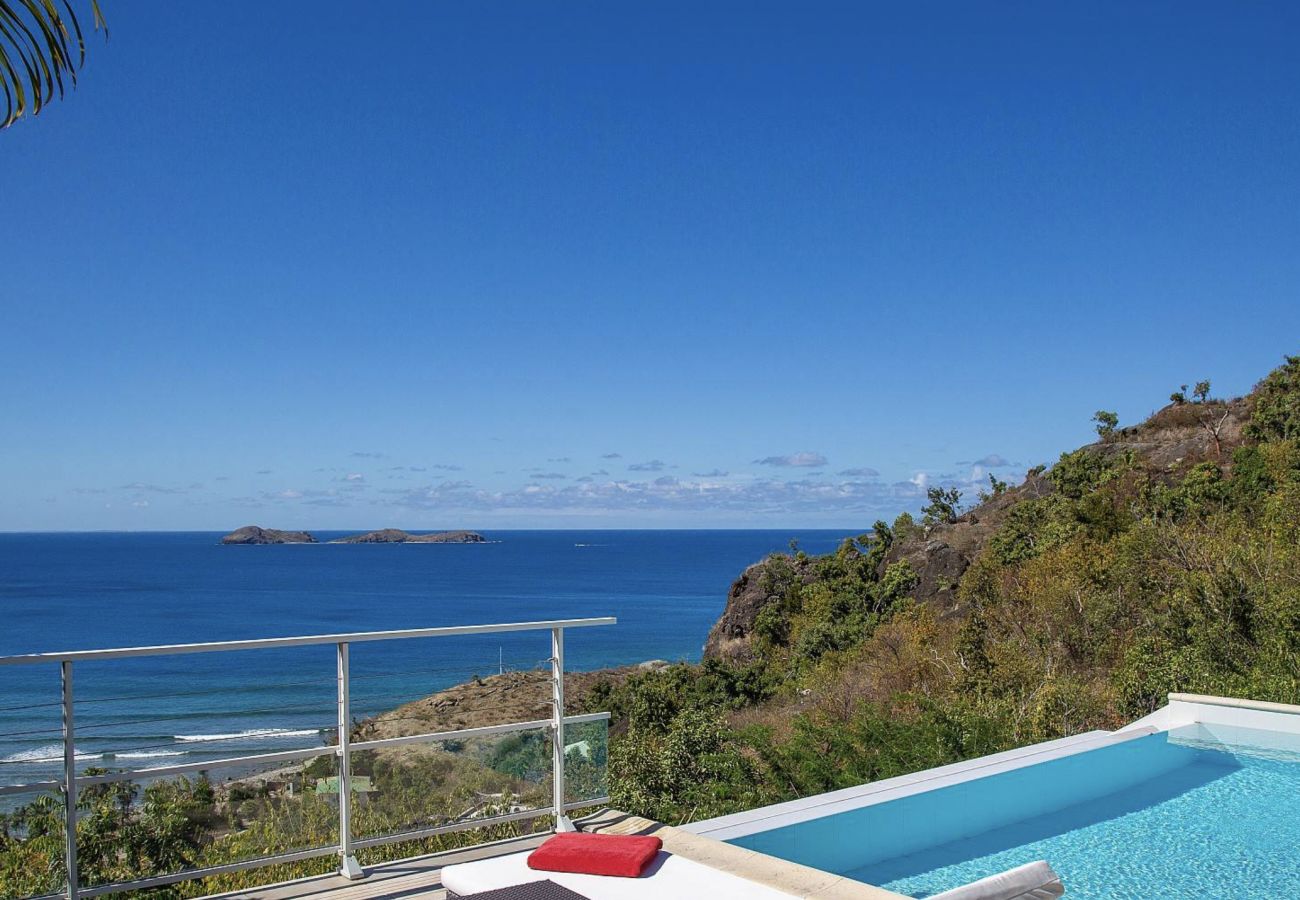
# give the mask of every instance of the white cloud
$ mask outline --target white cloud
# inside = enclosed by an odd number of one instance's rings
[[[826,457],[819,453],[808,451],[802,451],[786,455],[770,456],[760,459],[754,460],[754,464],[781,467],[818,467],[825,466],[828,461]]]
[[[384,491],[386,503],[406,508],[453,511],[538,511],[595,513],[637,511],[698,511],[764,514],[839,512],[870,518],[914,506],[924,493],[913,481],[894,484],[858,481],[829,482],[815,477],[794,480],[766,479],[719,481],[663,475],[648,481],[621,479],[575,481],[567,484],[529,484],[513,490],[486,490],[464,481],[425,486],[417,489]]]
[[[185,488],[171,487],[148,483],[137,482],[134,482],[121,486],[121,490],[140,492],[148,492],[162,494],[182,494],[186,492]]]
[[[880,475],[879,471],[869,467],[857,467],[838,471],[839,476],[875,478]]]
[[[629,471],[638,472],[659,472],[668,466],[660,459],[654,459],[645,462],[632,464],[627,467]]]

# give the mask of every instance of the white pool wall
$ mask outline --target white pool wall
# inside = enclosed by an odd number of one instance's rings
[[[1296,705],[1183,693],[1170,693],[1166,706],[1117,730],[1116,735],[1148,728],[1165,731],[1195,724],[1228,726],[1300,735],[1300,706]]]

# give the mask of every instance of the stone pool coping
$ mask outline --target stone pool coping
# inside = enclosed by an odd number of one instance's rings
[[[589,832],[616,834],[647,834],[661,838],[665,850],[726,873],[755,882],[803,900],[911,900],[905,896],[851,879],[696,834],[686,829],[671,826],[616,810],[606,809],[575,822],[578,829]]]
[[[1117,733],[1123,733],[1146,727],[1166,731],[1193,724],[1229,726],[1300,735],[1300,706],[1282,703],[1184,693],[1170,693],[1167,705],[1121,728]]]

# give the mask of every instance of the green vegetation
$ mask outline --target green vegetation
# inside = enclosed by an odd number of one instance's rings
[[[764,568],[768,599],[753,623],[751,662],[680,666],[632,679],[600,699],[615,711],[619,729],[610,754],[614,804],[673,823],[855,784],[1095,728],[1112,728],[1161,706],[1170,691],[1189,691],[1300,703],[1300,357],[1289,357],[1242,404],[1212,400],[1205,380],[1143,425],[1117,432],[1118,418],[1103,412],[1096,419],[1105,442],[1063,455],[1051,470],[1036,469],[1023,489],[993,492],[1013,499],[957,584],[957,608],[938,608],[934,593],[920,594],[907,557],[924,543],[910,517],[850,541],[828,557],[773,557]],[[956,498],[932,489],[923,516],[927,528],[954,528]],[[1171,461],[1151,457],[1150,441],[1169,441]]]
[[[1259,441],[1293,440],[1300,439],[1300,356],[1288,356],[1284,365],[1270,374],[1256,389],[1251,396],[1251,416],[1246,428],[1247,435]]]

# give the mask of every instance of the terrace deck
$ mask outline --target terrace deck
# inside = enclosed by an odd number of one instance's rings
[[[422,900],[444,900],[446,893],[441,882],[441,871],[444,866],[499,856],[535,848],[549,835],[540,834],[403,861],[380,864],[367,868],[367,878],[351,881],[339,875],[324,875],[258,888],[211,896],[205,900],[393,900],[418,897]]]

